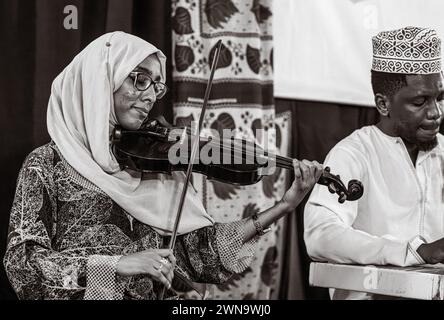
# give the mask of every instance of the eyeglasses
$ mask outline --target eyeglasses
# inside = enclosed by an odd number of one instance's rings
[[[156,95],[156,99],[161,99],[166,93],[168,89],[167,87],[164,83],[157,81],[152,80],[150,76],[145,73],[139,72],[131,72],[128,76],[134,80],[133,84],[136,89],[140,91],[146,91],[153,83],[154,85],[154,90]]]

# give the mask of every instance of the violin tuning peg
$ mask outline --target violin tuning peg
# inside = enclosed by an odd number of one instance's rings
[[[338,198],[339,203],[344,203],[347,198],[347,195],[343,192],[341,192],[339,196],[339,200]]]

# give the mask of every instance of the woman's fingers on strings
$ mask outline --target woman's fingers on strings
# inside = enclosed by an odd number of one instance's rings
[[[314,161],[313,162],[315,166],[315,175],[316,181],[318,181],[322,174],[324,170],[323,165],[318,162],[316,160]]]
[[[302,180],[304,181],[308,179],[309,179],[310,175],[310,169],[308,165],[307,164],[308,161],[304,159],[300,163],[300,168],[302,176]]]
[[[302,176],[302,174],[300,168],[300,163],[297,159],[293,159],[293,164],[295,177],[296,179],[300,179]]]
[[[315,172],[315,167],[311,161],[304,159],[303,158],[302,162],[307,168],[307,176],[304,177],[307,179],[311,177],[314,176]]]
[[[316,181],[318,181],[320,177],[321,177],[324,172],[324,167],[319,162],[315,161],[316,163]]]
[[[316,161],[309,161],[304,159],[302,162],[304,164],[309,168],[309,172],[310,176],[311,177],[305,176],[306,180],[308,178],[312,178],[316,181],[319,179],[323,171],[323,168],[321,164],[320,164]]]

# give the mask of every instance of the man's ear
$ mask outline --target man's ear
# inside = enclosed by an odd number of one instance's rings
[[[390,113],[390,100],[385,95],[378,93],[376,93],[374,98],[375,100],[375,104],[378,111],[382,116],[388,117]]]

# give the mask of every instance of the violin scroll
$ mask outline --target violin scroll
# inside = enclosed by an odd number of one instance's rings
[[[364,188],[361,182],[357,180],[350,180],[347,188],[341,180],[339,175],[334,175],[330,173],[330,168],[326,167],[318,182],[320,184],[327,186],[329,191],[338,195],[338,202],[343,204],[346,200],[351,201],[359,200],[363,194]]]
[[[363,194],[364,190],[364,188],[361,182],[357,180],[350,180],[348,184],[348,193],[347,200],[352,201],[359,199]]]

